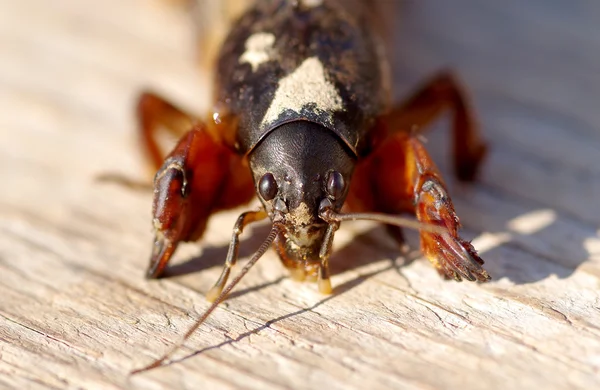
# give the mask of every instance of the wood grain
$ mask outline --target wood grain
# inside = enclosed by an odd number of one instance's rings
[[[460,187],[449,177],[451,191],[467,237],[472,237],[495,281],[485,285],[442,281],[426,261],[402,259],[380,226],[350,222],[337,234],[333,259],[335,295],[319,296],[314,285],[291,282],[273,252],[260,261],[231,297],[174,357],[179,362],[133,378],[127,374],[161,355],[208,306],[203,295],[218,277],[233,223],[240,209],[215,216],[201,245],[188,244],[178,254],[169,278],[150,282],[143,278],[151,243],[151,193],[97,180],[98,175],[117,172],[140,181],[149,180],[136,146],[133,106],[139,90],[150,87],[199,113],[207,104],[207,80],[197,71],[193,23],[181,9],[160,1],[0,0],[0,297],[0,387],[20,389],[65,388],[105,389],[138,388],[366,389],[415,388],[505,389],[509,388],[590,389],[600,386],[600,56],[600,3],[585,0],[566,2],[540,0],[492,2],[469,0],[408,2],[397,18],[396,70],[397,98],[407,95],[420,81],[443,68],[454,68],[470,91],[492,150],[479,183]],[[429,135],[428,145],[448,172],[447,122],[441,121]],[[264,226],[245,232],[241,253],[247,258],[268,232]],[[416,235],[411,233],[408,240],[416,248]]]

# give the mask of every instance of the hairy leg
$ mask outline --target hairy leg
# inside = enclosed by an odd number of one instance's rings
[[[470,243],[462,239],[458,234],[460,223],[439,172],[421,142],[415,137],[406,133],[396,133],[380,145],[378,149],[359,163],[355,171],[347,201],[348,207],[353,211],[374,211],[392,214],[407,212],[415,214],[419,221],[445,227],[448,232],[443,234],[424,231],[420,232],[421,250],[443,276],[457,280],[487,281],[491,278],[482,267],[483,261]]]

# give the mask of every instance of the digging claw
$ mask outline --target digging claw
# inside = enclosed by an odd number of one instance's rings
[[[189,236],[190,226],[194,226],[189,208],[189,194],[190,188],[184,167],[184,162],[180,159],[169,157],[157,173],[154,181],[153,218],[152,222],[155,234],[150,262],[146,274],[147,278],[152,279],[161,277],[179,242],[188,240]]]
[[[482,266],[484,262],[479,256],[471,243],[460,238],[458,234],[460,223],[453,206],[442,183],[437,178],[429,178],[422,184],[417,211],[419,220],[445,227],[447,232],[441,234],[421,231],[421,247],[423,252],[444,277],[458,281],[465,279],[469,281],[487,282],[492,278]]]
[[[176,246],[174,245],[168,240],[163,237],[161,238],[159,234],[155,235],[154,243],[152,253],[150,259],[150,263],[146,275],[147,279],[152,279],[159,278],[164,272],[164,270],[168,262],[175,250]]]
[[[473,247],[470,243],[448,233],[444,235],[432,235],[425,240],[425,246],[424,251],[434,264],[440,273],[447,278],[453,279],[460,282],[464,279],[469,281],[486,282],[492,279],[482,266],[484,262],[478,255]]]

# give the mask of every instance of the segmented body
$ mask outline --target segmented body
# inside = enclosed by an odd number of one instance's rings
[[[447,109],[453,113],[454,166],[458,178],[466,182],[474,178],[487,150],[463,90],[451,73],[441,73],[425,84],[404,102],[388,110],[390,78],[381,38],[377,35],[376,0],[261,0],[246,11],[236,23],[222,45],[215,74],[215,111],[207,121],[198,121],[181,139],[162,164],[154,133],[159,126],[176,127],[173,123],[193,123],[192,117],[154,94],[142,94],[138,106],[142,134],[147,148],[159,168],[155,181],[153,213],[156,233],[147,276],[160,277],[179,242],[200,239],[211,214],[244,204],[256,193],[262,203],[262,209],[242,213],[235,224],[223,272],[207,296],[214,303],[172,350],[142,371],[159,365],[192,334],[272,244],[295,279],[316,279],[320,293],[332,293],[329,262],[335,232],[343,221],[358,219],[378,221],[392,226],[388,231],[398,244],[405,244],[400,227],[419,228],[421,249],[442,276],[456,280],[489,281],[490,277],[474,247],[458,235],[460,223],[439,172],[417,134]],[[268,216],[272,221],[271,231],[264,242],[235,279],[227,284],[231,270],[237,261],[240,235],[244,227]],[[400,218],[397,214],[409,212],[415,215],[419,222]]]
[[[374,12],[362,1],[307,1],[276,0],[259,2],[238,20],[223,44],[218,61],[216,76],[216,99],[219,105],[238,118],[237,149],[244,154],[249,152],[269,133],[284,123],[301,120],[314,122],[336,133],[356,155],[360,152],[361,142],[372,126],[374,120],[389,103],[389,77],[380,39],[372,30]]]

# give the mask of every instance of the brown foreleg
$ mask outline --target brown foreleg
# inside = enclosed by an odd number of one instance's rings
[[[389,138],[374,152],[357,165],[347,201],[348,207],[354,211],[375,211],[393,214],[405,212],[414,213],[421,222],[444,226],[448,232],[443,234],[424,231],[420,231],[421,250],[443,276],[457,280],[486,281],[490,279],[489,275],[482,267],[483,261],[470,243],[459,237],[458,232],[460,224],[439,172],[422,144],[417,138],[406,133],[397,133]]]
[[[181,139],[175,148],[165,160],[155,177],[154,184],[153,220],[155,231],[154,247],[147,274],[150,278],[160,277],[179,242],[196,240],[202,236],[211,214],[217,211],[234,207],[248,202],[254,194],[254,186],[245,157],[236,154],[219,139],[209,133],[203,124],[198,124]]]

